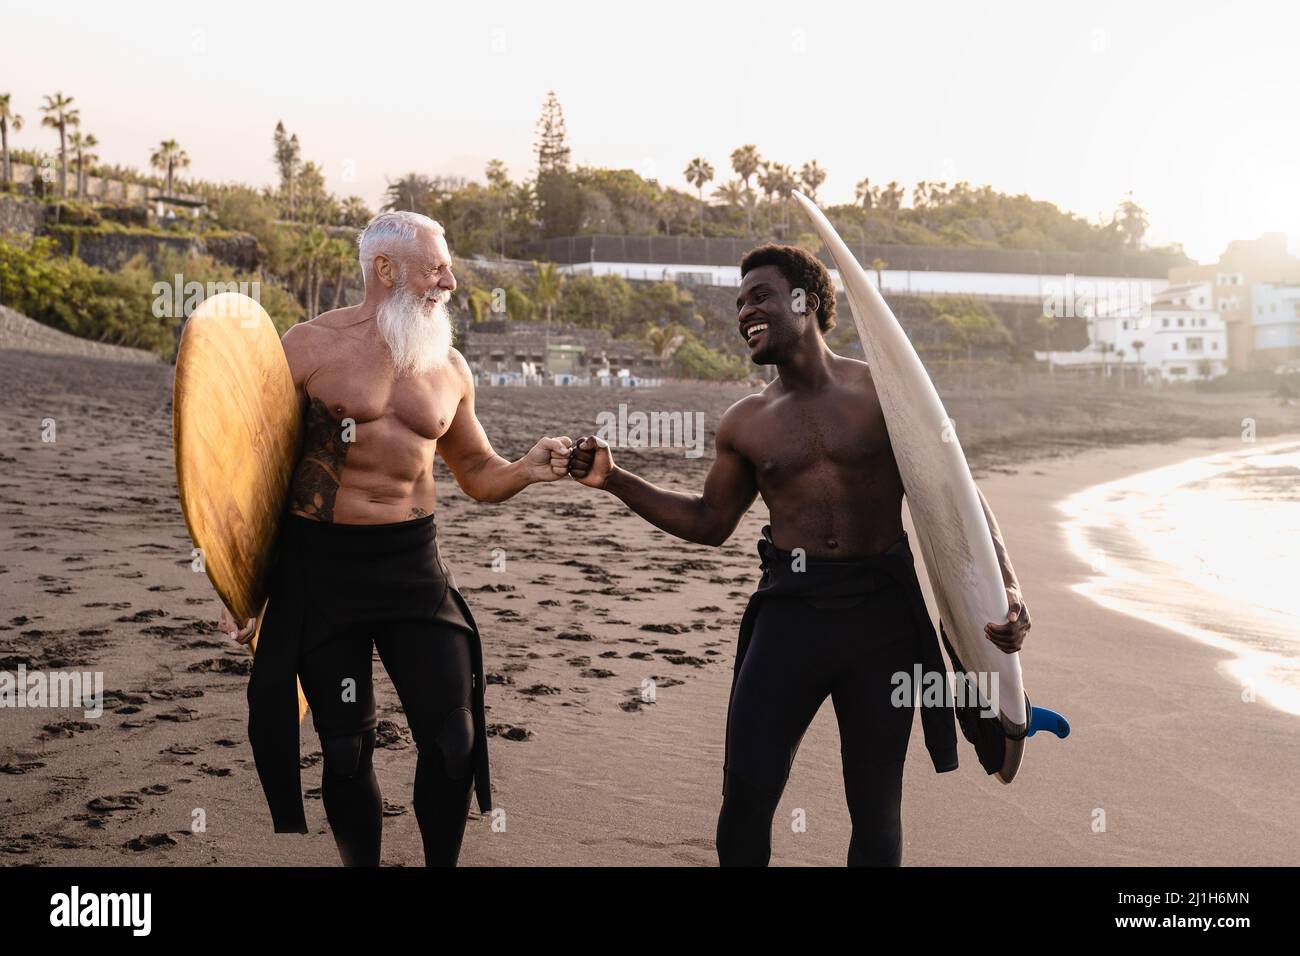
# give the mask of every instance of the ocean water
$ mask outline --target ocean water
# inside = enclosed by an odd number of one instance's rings
[[[1224,675],[1271,705],[1300,716],[1300,442],[1266,445],[1243,444],[1241,450],[1195,459],[1091,487],[1061,502],[1070,548],[1091,565],[1092,575],[1074,589],[1105,607],[1153,622],[1229,653]]]

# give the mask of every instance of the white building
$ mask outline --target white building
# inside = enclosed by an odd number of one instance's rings
[[[1053,274],[897,269],[885,268],[878,272],[867,268],[869,280],[887,295],[966,295],[1010,301],[1047,301],[1060,296],[1062,289],[1077,287],[1100,299],[1127,300],[1140,295],[1149,298],[1169,285],[1166,280],[1155,278],[1137,279],[1117,276]],[[669,281],[677,284],[739,287],[742,279],[738,265],[707,265],[676,263],[645,263],[598,261],[561,265],[557,271],[570,276],[592,276],[617,275],[633,281]],[[837,291],[844,290],[838,271],[832,267],[829,271]]]
[[[1168,287],[1140,307],[1106,315],[1102,309],[1088,319],[1090,344],[1087,348],[1072,352],[1035,352],[1035,358],[1060,368],[1097,370],[1105,375],[1126,374],[1172,382],[1217,377],[1227,371],[1227,328],[1222,316],[1215,308],[1209,281]]]

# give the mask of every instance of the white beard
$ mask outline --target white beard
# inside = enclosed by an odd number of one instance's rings
[[[423,375],[448,362],[452,338],[452,330],[447,307],[448,293],[443,293],[433,298],[422,298],[400,286],[378,307],[377,318],[378,329],[389,349],[397,374]]]

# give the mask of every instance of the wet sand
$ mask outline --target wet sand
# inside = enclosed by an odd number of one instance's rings
[[[5,448],[0,449],[0,669],[102,670],[109,698],[98,720],[71,710],[0,710],[0,862],[7,864],[337,864],[319,798],[320,753],[308,719],[301,738],[310,836],[273,834],[246,740],[246,652],[215,631],[217,605],[206,579],[190,570],[190,544],[174,493],[166,367],[3,351]],[[476,505],[446,479],[440,484],[439,523],[443,552],[477,618],[485,640],[493,781],[505,822],[471,815],[462,864],[712,865],[724,723],[737,623],[756,578],[754,544],[766,513],[760,502],[720,550],[684,544],[640,522],[613,499],[568,482],[533,487],[505,505]],[[1089,484],[1239,445],[1240,437],[1200,437],[1035,459],[1001,456],[992,440],[976,454],[981,484],[1004,529],[1036,625],[1022,657],[1033,701],[1065,712],[1075,729],[1068,741],[1034,738],[1020,778],[1008,788],[985,776],[964,740],[957,773],[933,774],[915,720],[904,791],[905,864],[1294,864],[1300,861],[1300,721],[1260,703],[1247,703],[1216,666],[1220,652],[1096,605],[1070,589],[1090,572],[1067,548],[1055,503]],[[584,389],[482,390],[478,410],[499,451],[518,456],[540,432],[578,434],[622,400],[643,408],[705,411],[708,424],[744,390],[733,386],[675,385],[645,393]],[[805,738],[774,828],[774,864],[842,864],[849,834],[832,709],[826,705]],[[382,729],[376,764],[387,803],[384,863],[415,866],[422,861],[410,799],[416,754],[381,664],[375,669]],[[619,461],[655,480],[697,489],[711,457],[684,461],[680,449],[622,451]],[[57,442],[40,442],[40,421],[56,419]],[[806,811],[807,832],[790,829],[794,810]],[[654,704],[640,702],[647,678],[657,685]]]

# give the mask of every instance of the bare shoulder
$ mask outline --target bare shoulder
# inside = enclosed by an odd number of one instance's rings
[[[295,381],[301,383],[306,367],[316,365],[323,345],[319,338],[319,332],[312,330],[309,323],[305,322],[290,327],[281,337],[281,344]]]
[[[473,373],[467,361],[458,349],[449,348],[447,368],[451,369],[459,380],[463,394],[473,395],[474,378]]]
[[[339,330],[356,323],[356,307],[345,307],[320,314],[312,319],[298,323],[286,331],[280,340],[291,362],[295,356],[320,355],[337,343]]]
[[[868,391],[874,394],[876,389],[871,367],[864,361],[858,359],[837,355],[835,367],[844,385],[857,389]]]
[[[301,386],[321,367],[330,364],[330,357],[338,351],[338,333],[337,314],[346,310],[340,309],[294,325],[281,336],[281,344],[295,381]],[[332,316],[331,321],[322,321]]]
[[[727,441],[742,432],[751,420],[771,403],[770,385],[761,391],[745,396],[730,406],[723,414],[720,420],[717,435],[720,440]]]

